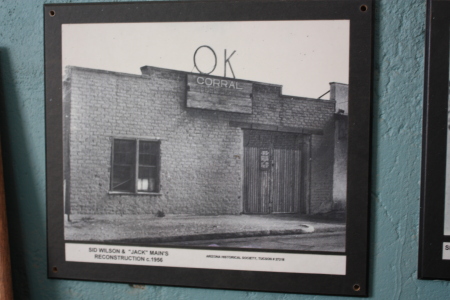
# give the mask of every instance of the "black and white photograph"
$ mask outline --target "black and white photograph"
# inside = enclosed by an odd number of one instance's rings
[[[162,20],[112,22],[113,16],[105,17],[103,22],[73,21],[61,22],[58,26],[60,63],[52,65],[59,83],[61,104],[51,112],[60,110],[59,162],[54,161],[62,176],[54,198],[59,200],[51,217],[58,219],[58,253],[64,253],[63,261],[70,264],[83,263],[110,270],[119,265],[154,270],[179,272],[213,270],[243,272],[238,278],[246,278],[246,272],[327,276],[345,278],[354,270],[348,262],[349,240],[349,233],[366,228],[364,224],[358,229],[353,224],[366,219],[365,208],[356,220],[349,215],[349,195],[364,208],[369,196],[349,187],[349,172],[360,173],[361,191],[368,185],[368,134],[361,141],[362,147],[351,169],[349,165],[351,130],[367,129],[368,124],[355,129],[359,120],[368,120],[369,102],[349,104],[351,96],[351,18],[273,18],[246,17],[245,10],[242,17],[223,19],[197,17],[187,22],[174,17]],[[297,287],[261,287],[255,282],[206,284],[195,281],[170,279],[167,283],[194,286],[242,288],[299,291]],[[365,276],[348,286],[351,295],[366,294]],[[364,17],[369,7],[349,0],[358,16]],[[289,4],[317,11],[322,7],[319,0],[315,5],[305,2]],[[58,9],[64,6],[47,7],[51,21],[59,16]],[[366,248],[361,246],[359,255],[364,269]],[[60,268],[53,267],[51,276],[62,277]],[[128,281],[124,276],[116,275],[111,280]],[[370,82],[370,72],[359,78]],[[160,280],[148,279],[146,283],[166,283]],[[183,3],[187,7],[207,5]],[[170,3],[148,5],[158,8]],[[138,5],[130,5],[128,9],[138,9]],[[81,11],[86,6],[72,6]],[[86,275],[72,275],[83,280]],[[366,237],[355,243],[365,243]],[[71,274],[86,274],[81,270]]]
[[[418,278],[423,279],[437,279],[450,280],[450,148],[450,92],[449,60],[450,52],[450,1],[440,1],[428,0],[425,74],[425,84],[423,137],[422,172],[421,201],[421,219],[419,253],[419,267]]]
[[[449,107],[448,113],[448,117],[447,138],[447,145],[446,168],[446,173],[445,196],[445,207],[444,228],[444,235],[449,236],[450,236],[450,145],[449,147],[450,141],[450,105],[447,106]],[[448,82],[449,86],[449,92],[448,103],[450,104],[450,75],[449,78]],[[449,54],[450,56],[450,52],[449,50]],[[449,61],[450,63],[450,58]],[[450,71],[450,66],[449,69]]]
[[[449,108],[448,111],[448,116],[447,139],[447,147],[446,154],[447,152],[446,161],[446,172],[445,195],[445,207],[444,228],[444,235],[449,236],[450,236],[450,145],[449,147],[450,141],[450,110]],[[449,77],[449,94],[448,103],[450,104],[450,76]],[[449,104],[448,106],[450,109],[450,105]],[[450,56],[450,52],[449,50],[449,54]]]
[[[349,20],[325,21],[201,22],[191,23],[85,24],[68,24],[62,26],[62,46],[64,74],[63,97],[65,115],[64,131],[67,150],[65,158],[65,197],[66,212],[65,239],[72,241],[110,241],[153,245],[157,244],[220,247],[302,250],[345,252],[345,215],[346,203],[349,43]]]

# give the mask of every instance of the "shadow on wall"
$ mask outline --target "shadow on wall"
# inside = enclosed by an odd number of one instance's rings
[[[32,150],[27,143],[27,135],[32,134],[23,126],[24,112],[21,103],[25,99],[20,99],[17,92],[8,50],[0,47],[0,130],[4,166],[4,174],[6,201],[11,257],[14,297],[16,299],[32,299],[31,291],[36,289],[39,284],[39,289],[47,299],[57,299],[56,284],[50,284],[51,281],[47,279],[46,250],[46,219],[44,214],[45,194],[38,186],[39,185],[32,162]],[[32,278],[43,278],[38,282],[32,282]],[[32,290],[30,284],[34,286]]]

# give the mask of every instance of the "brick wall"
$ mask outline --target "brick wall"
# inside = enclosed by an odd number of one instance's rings
[[[143,76],[74,67],[68,67],[65,84],[66,94],[65,104],[70,105],[67,126],[70,126],[69,140],[70,156],[66,178],[71,180],[67,191],[72,213],[141,214],[153,214],[160,210],[166,213],[191,214],[238,214],[242,212],[242,170],[243,134],[240,128],[230,126],[230,121],[243,122],[319,130],[323,130],[323,135],[312,135],[310,213],[320,212],[329,208],[332,202],[333,154],[333,114],[336,102],[331,101],[281,96],[281,86],[255,83],[253,89],[253,114],[245,114],[186,108],[186,73],[150,67],[142,67]],[[156,195],[122,195],[110,193],[111,147],[112,139],[125,137],[157,140],[161,140],[161,152],[160,193]]]

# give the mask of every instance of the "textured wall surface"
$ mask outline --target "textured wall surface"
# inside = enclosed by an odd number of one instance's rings
[[[241,173],[242,131],[238,128],[230,126],[225,113],[185,108],[185,89],[186,75],[180,72],[156,72],[150,77],[76,68],[72,68],[68,78],[71,82],[71,92],[70,177],[71,185],[69,193],[72,213],[127,214],[154,214],[159,211],[171,214],[238,214],[242,212]],[[160,195],[138,195],[110,194],[111,145],[113,138],[139,138],[143,140],[159,140],[161,157],[160,188]]]
[[[417,281],[417,259],[422,112],[425,23],[425,0],[375,0],[375,31],[373,132],[370,267],[371,299],[448,299],[450,283],[442,281]],[[26,0],[18,1],[0,0],[0,37],[1,91],[5,99],[1,106],[1,125],[4,150],[7,200],[13,267],[14,290],[17,299],[230,299],[339,299],[333,297],[200,289],[151,286],[139,289],[123,284],[54,280],[46,279],[45,179],[44,102],[43,22],[42,5],[47,1],[39,0]],[[81,1],[55,1],[54,2],[82,2]]]

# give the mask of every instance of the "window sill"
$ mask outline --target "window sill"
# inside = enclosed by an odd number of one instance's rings
[[[158,196],[162,195],[162,193],[154,192],[139,192],[135,193],[129,192],[109,191],[108,194],[111,195],[138,195],[136,196],[143,195],[154,196]]]

